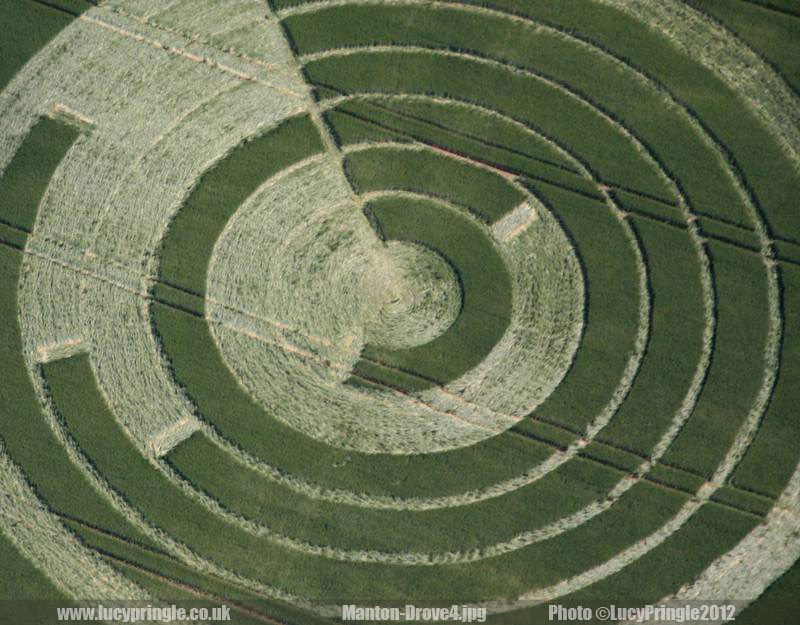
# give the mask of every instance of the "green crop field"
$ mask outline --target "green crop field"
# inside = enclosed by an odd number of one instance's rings
[[[0,576],[0,623],[178,622],[303,625],[367,622],[614,623],[730,622],[757,625],[800,624],[800,6],[797,0],[5,0],[0,3]]]

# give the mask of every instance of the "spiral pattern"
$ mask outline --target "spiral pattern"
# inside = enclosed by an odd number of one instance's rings
[[[546,602],[734,598],[748,605],[800,557],[800,452],[793,413],[798,385],[800,107],[793,82],[729,26],[736,14],[695,2],[598,0],[578,6],[509,0],[305,0],[171,2],[110,0],[79,13],[0,90],[0,250],[5,353],[0,458],[0,491],[10,502],[0,514],[0,541],[40,571],[60,596],[168,599],[180,588],[206,598],[235,597],[241,619],[316,622],[340,615],[339,604],[381,601],[455,601],[485,606],[496,623],[534,622]]]

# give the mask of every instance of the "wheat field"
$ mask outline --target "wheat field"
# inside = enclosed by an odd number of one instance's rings
[[[800,618],[800,207],[800,6],[789,0],[9,0],[0,11],[0,254],[0,614],[6,623],[56,623],[55,606],[112,602],[230,606],[233,623],[301,625],[343,622],[343,605],[458,606],[482,611],[496,625],[549,623],[549,606],[732,604],[727,620],[754,625],[791,623]]]

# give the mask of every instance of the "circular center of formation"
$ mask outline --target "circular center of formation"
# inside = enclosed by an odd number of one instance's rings
[[[393,348],[406,348],[424,344],[445,332],[457,318],[462,305],[462,293],[458,278],[453,268],[440,254],[422,245],[408,242],[390,241],[386,245],[386,266],[383,296],[376,315],[367,322],[366,334],[369,342]]]
[[[570,365],[578,343],[583,320],[583,280],[575,253],[556,220],[542,207],[524,206],[523,228],[490,225],[447,203],[395,196],[371,204],[380,221],[380,236],[353,201],[341,170],[324,158],[277,176],[243,203],[231,218],[216,243],[209,266],[206,306],[211,330],[224,361],[248,393],[268,415],[313,438],[335,446],[370,453],[417,454],[467,447],[504,431],[535,409],[555,388]],[[468,361],[479,348],[485,351],[478,361]]]

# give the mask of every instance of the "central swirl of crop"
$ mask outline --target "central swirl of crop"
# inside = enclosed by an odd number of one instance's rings
[[[455,270],[441,254],[421,244],[402,241],[389,241],[386,246],[386,267],[375,287],[383,295],[375,307],[379,312],[371,311],[366,326],[367,342],[397,349],[407,348],[425,344],[445,332],[457,318],[462,308],[463,300],[459,279]]]

